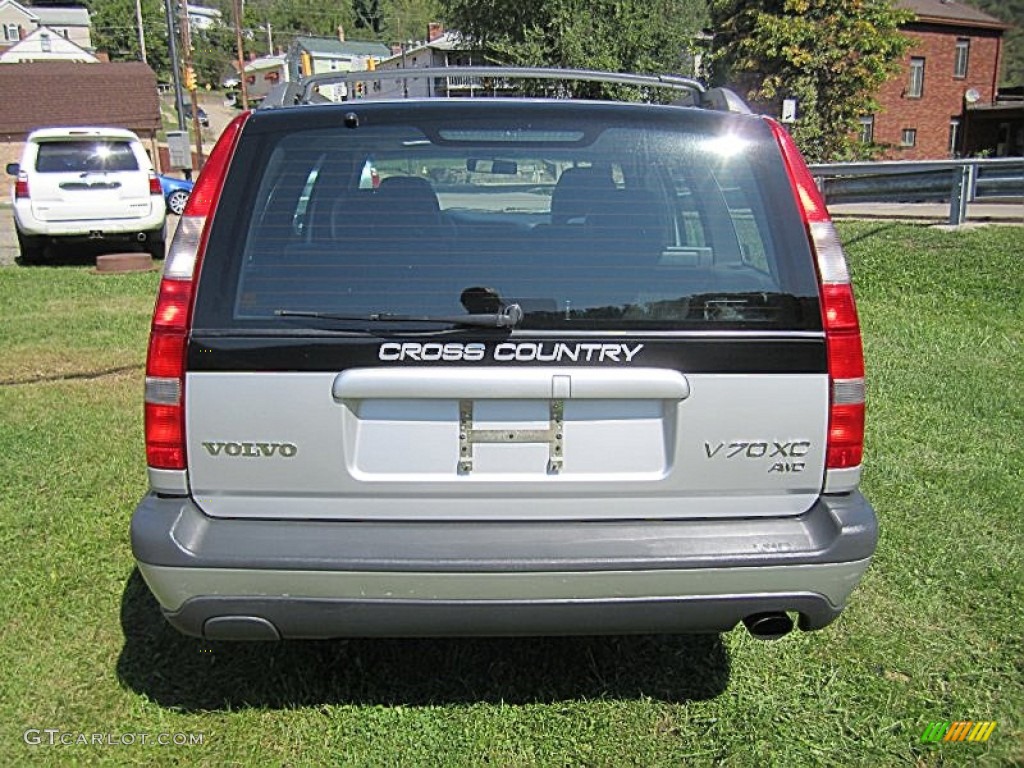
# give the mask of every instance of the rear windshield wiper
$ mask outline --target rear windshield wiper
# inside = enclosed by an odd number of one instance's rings
[[[279,317],[289,317],[347,321],[374,322],[414,322],[479,327],[514,328],[523,320],[523,311],[518,304],[509,304],[496,313],[478,313],[456,316],[423,316],[388,313],[373,313],[362,315],[339,314],[323,312],[281,309],[275,310],[274,314]]]

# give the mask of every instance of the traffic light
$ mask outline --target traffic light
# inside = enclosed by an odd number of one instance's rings
[[[196,89],[196,78],[194,68],[189,66],[184,69],[184,85],[187,91],[192,91]]]

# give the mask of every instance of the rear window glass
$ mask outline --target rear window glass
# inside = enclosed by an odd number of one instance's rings
[[[220,320],[236,326],[284,323],[281,312],[324,313],[359,317],[379,313],[455,316],[515,303],[524,310],[523,328],[560,330],[814,327],[818,323],[815,286],[806,241],[781,162],[758,123],[746,135],[718,136],[705,128],[616,120],[605,126],[560,120],[521,119],[511,126],[507,109],[499,120],[463,115],[404,124],[375,122],[354,130],[336,126],[264,136],[249,216],[240,237],[225,238],[225,247],[240,248],[236,284]]]
[[[39,144],[36,162],[36,171],[43,173],[74,172],[134,171],[140,168],[129,142],[102,140],[82,140],[78,141],[44,142]]]

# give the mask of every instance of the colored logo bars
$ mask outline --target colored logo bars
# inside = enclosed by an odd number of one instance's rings
[[[948,742],[953,741],[984,742],[988,740],[997,725],[997,721],[956,721],[951,723],[946,721],[930,722],[921,737],[921,742],[928,743],[943,741]]]

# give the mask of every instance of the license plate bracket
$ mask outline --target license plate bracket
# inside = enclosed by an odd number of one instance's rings
[[[518,429],[514,427],[491,429],[475,429],[473,420],[474,404],[473,400],[459,400],[459,454],[457,471],[459,475],[468,475],[472,473],[474,466],[473,458],[474,446],[480,444],[519,444],[528,443],[548,445],[549,453],[546,472],[552,475],[558,475],[563,468],[564,450],[564,400],[557,399],[549,401],[549,426],[545,429]]]

